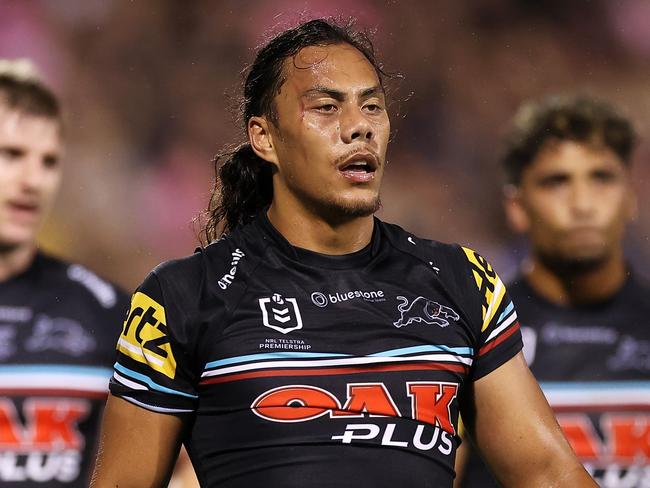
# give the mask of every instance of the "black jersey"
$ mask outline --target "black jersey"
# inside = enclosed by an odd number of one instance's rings
[[[484,259],[469,249],[419,239],[397,227],[376,220],[371,244],[361,251],[346,256],[327,256],[292,247],[262,214],[251,223],[188,258],[163,264],[152,272],[132,298],[131,310],[118,343],[119,354],[110,387],[113,394],[155,412],[190,414],[191,429],[185,443],[202,486],[227,488],[263,486],[302,487],[451,487],[457,438],[458,411],[467,383],[488,374],[521,350],[521,341],[516,314],[500,279]]]
[[[0,284],[0,486],[21,488],[50,487],[87,487],[94,462],[98,433],[115,356],[114,344],[120,331],[117,321],[122,321],[128,306],[128,297],[81,265],[68,264],[39,253],[27,271]]]
[[[565,434],[580,459],[602,488],[650,488],[650,287],[632,274],[619,292],[608,301],[591,306],[565,307],[555,305],[543,299],[520,277],[508,287],[520,317],[526,359],[550,403]],[[486,488],[496,485],[478,458],[473,455],[468,465],[463,486],[469,488]]]

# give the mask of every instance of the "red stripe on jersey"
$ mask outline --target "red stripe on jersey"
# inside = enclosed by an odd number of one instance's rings
[[[490,351],[503,342],[519,329],[520,325],[517,320],[511,327],[504,332],[499,335],[499,336],[479,350],[479,357]]]
[[[326,368],[310,369],[274,369],[241,373],[235,373],[205,380],[200,383],[202,385],[223,383],[228,382],[253,378],[280,376],[320,376],[363,373],[370,372],[415,371],[420,370],[439,370],[463,373],[467,373],[468,369],[465,365],[437,363],[439,364],[417,363],[405,365],[385,365],[371,366],[363,368],[355,367]]]
[[[108,396],[108,391],[104,392],[95,392],[79,390],[47,389],[31,388],[13,388],[9,389],[0,389],[0,395],[5,396],[23,396],[27,397],[36,396],[61,397],[75,397],[93,399],[106,399]]]

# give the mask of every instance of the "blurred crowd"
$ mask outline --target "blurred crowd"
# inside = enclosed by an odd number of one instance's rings
[[[643,271],[650,262],[650,210],[647,204],[650,191],[650,37],[650,3],[645,0],[596,1],[526,0],[425,1],[333,0],[298,1],[222,0],[182,2],[173,0],[0,0],[0,58],[31,58],[60,95],[65,108],[67,149],[63,192],[41,238],[44,248],[87,265],[131,290],[156,263],[193,252],[202,222],[195,220],[206,205],[213,182],[213,156],[225,145],[244,138],[236,117],[242,66],[252,60],[253,49],[270,35],[300,20],[320,16],[353,16],[372,31],[378,52],[390,77],[393,136],[380,216],[424,237],[459,242],[482,251],[507,277],[521,257],[522,245],[506,227],[501,207],[501,173],[499,163],[503,137],[513,112],[523,100],[552,93],[588,93],[611,101],[634,121],[642,140],[633,160],[641,200],[640,217],[631,230],[627,252]]]

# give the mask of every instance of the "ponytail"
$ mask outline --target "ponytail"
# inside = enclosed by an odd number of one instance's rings
[[[233,231],[238,227],[246,224],[252,220],[256,214],[271,204],[273,196],[272,177],[272,165],[257,156],[249,143],[244,143],[232,150],[226,151],[217,155],[214,160],[216,178],[207,212],[207,220],[203,230],[203,234],[207,243]]]

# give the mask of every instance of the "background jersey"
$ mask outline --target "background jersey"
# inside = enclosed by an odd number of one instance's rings
[[[120,330],[119,325],[128,307],[128,297],[80,265],[70,264],[38,254],[27,272],[0,283],[0,486],[25,488],[46,487],[84,487],[88,484],[95,457],[97,438],[110,375],[115,356],[114,344]]]
[[[650,488],[650,287],[632,274],[618,293],[608,301],[593,306],[561,307],[544,300],[520,277],[508,288],[520,315],[526,359],[556,414],[558,420],[575,451],[602,488]],[[476,488],[497,486],[478,457],[471,455],[462,486]]]
[[[343,256],[327,256],[291,247],[262,214],[251,224],[186,259],[168,263],[156,268],[132,297],[131,310],[118,343],[119,356],[111,383],[111,393],[150,410],[165,413],[191,413],[186,446],[202,486],[237,487],[265,486],[302,487],[443,487],[452,485],[459,409],[467,383],[486,375],[520,351],[521,343],[516,314],[500,279],[485,260],[471,250],[418,239],[397,227],[376,221],[371,244],[359,252]]]

